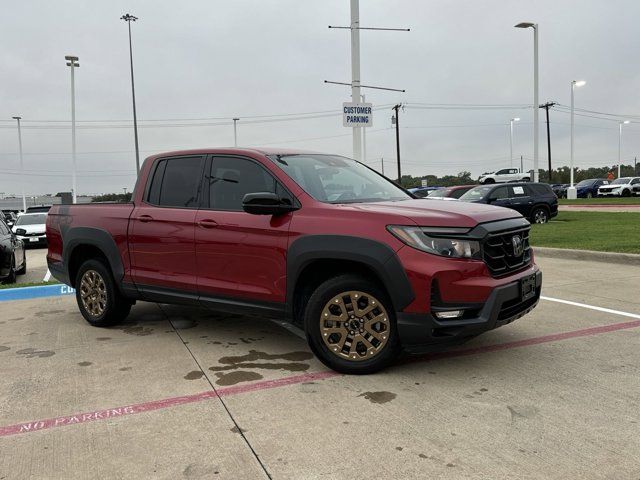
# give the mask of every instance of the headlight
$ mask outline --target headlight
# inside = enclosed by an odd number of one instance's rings
[[[386,229],[404,243],[412,247],[429,253],[447,257],[458,258],[467,258],[480,259],[480,245],[478,241],[458,238],[450,238],[445,235],[458,235],[466,233],[469,229],[449,228],[437,228],[390,225]]]

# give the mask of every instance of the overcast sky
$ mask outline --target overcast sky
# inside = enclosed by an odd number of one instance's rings
[[[141,157],[165,150],[233,145],[232,117],[239,116],[238,141],[241,146],[265,145],[303,148],[352,156],[351,130],[342,126],[341,103],[350,100],[350,87],[323,84],[323,80],[351,81],[349,31],[328,29],[327,25],[349,25],[349,0],[121,1],[5,1],[0,26],[0,192],[20,192],[17,133],[12,116],[22,115],[25,168],[28,172],[28,195],[71,189],[70,73],[63,56],[78,55],[81,65],[76,74],[78,185],[79,193],[119,192],[134,185],[135,169],[127,31],[119,17],[128,11],[140,18],[132,25]],[[410,32],[361,31],[362,84],[406,89],[406,93],[365,90],[367,100],[386,109],[374,111],[374,126],[367,131],[367,163],[379,170],[384,156],[387,176],[395,176],[395,139],[389,106],[399,101],[408,105],[401,117],[402,173],[438,175],[468,170],[474,175],[509,166],[509,118],[522,117],[515,129],[514,155],[524,155],[525,169],[533,167],[532,109],[424,109],[415,104],[531,105],[533,101],[533,31],[512,28],[522,20],[540,23],[540,102],[553,101],[570,105],[570,80],[586,79],[587,85],[576,90],[576,107],[615,114],[640,115],[639,19],[640,2],[617,0],[544,1],[466,0],[360,1],[361,26],[410,27]],[[616,163],[618,143],[618,120],[576,116],[576,165],[584,167]],[[551,110],[552,155],[556,165],[569,163],[569,113]],[[640,122],[624,126],[623,158],[628,164],[640,151]],[[289,121],[255,123],[255,116],[333,111],[337,114]],[[540,151],[541,166],[546,165],[546,132],[541,122]]]

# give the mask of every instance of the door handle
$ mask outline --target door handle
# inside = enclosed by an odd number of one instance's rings
[[[144,223],[146,223],[152,221],[153,219],[154,218],[149,215],[140,215],[138,218],[138,220]]]
[[[217,222],[211,219],[203,219],[199,221],[198,222],[198,226],[202,227],[203,228],[214,228],[218,226]]]

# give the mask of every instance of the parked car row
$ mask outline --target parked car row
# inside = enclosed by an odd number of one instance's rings
[[[599,187],[597,193],[598,196],[607,197],[609,196],[628,197],[635,195],[640,195],[640,177],[623,177],[615,180],[608,184]]]

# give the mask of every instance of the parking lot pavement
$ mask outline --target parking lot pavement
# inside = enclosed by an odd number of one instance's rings
[[[42,282],[48,269],[46,261],[47,247],[30,247],[25,250],[27,257],[27,272],[23,275],[18,275],[17,282],[22,283]]]
[[[629,312],[631,316],[545,300],[531,314],[507,326],[484,335],[450,353],[409,358],[374,376],[342,376],[329,371],[312,356],[304,340],[277,325],[257,319],[220,315],[183,307],[138,303],[125,326],[98,330],[85,324],[71,297],[1,303],[0,325],[0,478],[262,478],[305,479],[328,478],[526,478],[636,479],[640,477],[639,428],[640,361],[636,351],[640,336],[640,306],[635,285],[640,277],[633,267],[617,266],[616,279],[602,279],[604,264],[537,258],[544,271],[544,297]]]

